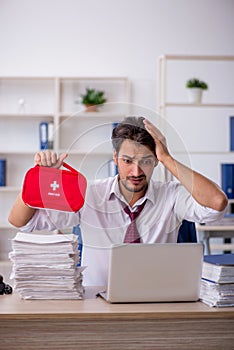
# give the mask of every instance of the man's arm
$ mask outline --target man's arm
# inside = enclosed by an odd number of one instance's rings
[[[17,197],[12,208],[8,217],[8,221],[14,226],[16,227],[20,227],[26,225],[29,220],[31,219],[34,214],[36,210],[36,209],[31,208],[24,203],[22,199],[22,193],[20,193]]]
[[[225,209],[228,203],[228,200],[226,196],[219,186],[209,179],[197,172],[182,164],[173,158],[170,154],[167,148],[165,138],[159,130],[151,123],[147,119],[144,122],[146,129],[154,139],[156,147],[156,154],[158,159],[172,175],[174,175],[181,183],[191,194],[196,201],[201,205],[214,209],[214,210],[221,211]]]
[[[31,219],[34,214],[36,210],[36,209],[30,207],[25,204],[22,199],[22,194],[20,193],[17,197],[8,217],[8,221],[14,226],[19,227],[26,225],[29,220]],[[58,158],[56,154],[56,153],[49,151],[43,151],[35,154],[34,161],[35,166],[37,164],[41,166],[45,166],[58,168],[61,167],[63,161],[67,156],[67,154],[63,154]]]

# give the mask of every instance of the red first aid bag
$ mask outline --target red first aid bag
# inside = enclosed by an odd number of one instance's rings
[[[69,170],[64,170],[36,165],[36,166],[28,170],[25,176],[23,185],[22,198],[25,204],[31,207],[36,208],[52,209],[61,211],[74,212],[78,211],[83,206],[84,202],[87,185],[86,178],[80,173],[63,161],[63,166]]]

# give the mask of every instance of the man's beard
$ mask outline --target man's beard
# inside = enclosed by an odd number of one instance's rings
[[[140,187],[139,187],[136,185],[135,187],[134,184],[128,185],[128,180],[132,179],[136,180],[141,179],[146,179],[146,177],[147,176],[143,175],[138,176],[140,177],[130,176],[125,179],[120,179],[121,183],[124,187],[126,189],[130,192],[132,192],[136,193],[141,192],[146,190],[148,186],[148,183],[146,182]]]

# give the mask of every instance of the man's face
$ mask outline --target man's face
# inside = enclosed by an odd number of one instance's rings
[[[115,163],[118,167],[119,175],[120,187],[122,190],[122,192],[131,192],[138,193],[144,195],[146,189],[149,181],[152,175],[154,168],[157,164],[156,158],[151,150],[146,146],[140,144],[136,142],[129,140],[124,140],[122,144],[118,156],[115,150],[114,153],[114,159]]]

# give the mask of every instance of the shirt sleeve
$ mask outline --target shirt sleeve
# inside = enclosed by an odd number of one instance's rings
[[[58,211],[50,210],[40,210],[40,209],[36,211],[34,215],[26,225],[21,227],[19,231],[26,232],[31,232],[35,230],[47,230],[52,231],[58,229],[64,229],[66,228],[75,226],[79,224],[79,213],[62,212]]]
[[[218,211],[201,205],[195,201],[195,200],[191,195],[182,185],[178,185],[177,191],[177,195],[175,205],[175,209],[176,213],[180,220],[185,219],[189,221],[193,221],[199,223],[210,223],[221,220],[224,216],[226,212],[227,208],[222,211]]]

